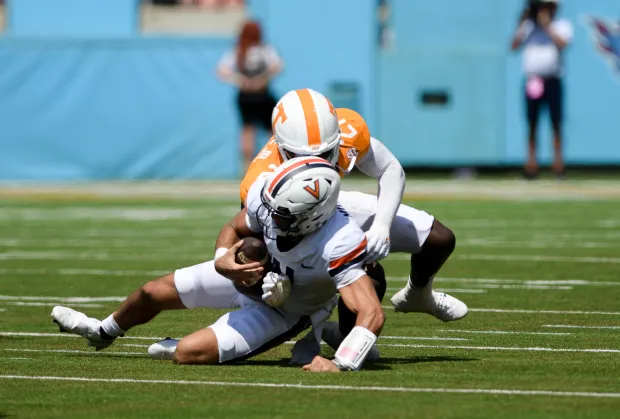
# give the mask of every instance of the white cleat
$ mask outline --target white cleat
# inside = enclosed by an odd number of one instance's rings
[[[88,340],[88,345],[94,347],[98,351],[110,346],[114,341],[114,339],[103,339],[99,332],[101,322],[94,318],[89,318],[84,314],[64,306],[55,306],[52,311],[51,315],[54,323],[58,325],[61,332],[72,333],[83,337]]]
[[[179,340],[174,339],[170,338],[167,338],[162,340],[151,345],[148,349],[148,353],[150,357],[154,360],[172,360],[178,344]]]
[[[332,349],[337,350],[344,339],[345,338],[340,331],[338,323],[329,321],[324,324],[322,336],[323,341],[329,345]],[[366,360],[371,361],[376,361],[380,359],[380,352],[375,342],[371,348],[367,355]]]
[[[468,312],[466,304],[456,298],[444,293],[432,291],[432,282],[423,288],[419,288],[411,287],[408,282],[407,286],[398,292],[390,299],[395,311],[404,313],[415,312],[427,313],[445,322],[458,320],[466,316]]]

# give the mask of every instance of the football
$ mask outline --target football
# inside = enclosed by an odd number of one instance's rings
[[[253,262],[261,262],[264,268],[263,274],[265,274],[269,271],[270,265],[270,258],[266,244],[262,240],[251,237],[247,237],[242,240],[244,242],[235,255],[235,262],[239,264],[245,264]],[[248,287],[234,283],[234,285],[238,292],[251,298],[257,301],[261,301],[263,292],[262,289],[263,282],[261,278],[256,284]]]

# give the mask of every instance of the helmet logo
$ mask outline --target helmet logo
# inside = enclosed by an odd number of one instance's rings
[[[309,186],[305,186],[304,189],[306,191],[312,195],[312,196],[318,200],[320,199],[320,191],[319,182],[320,181],[316,180],[314,182],[314,188],[312,188]]]
[[[278,121],[282,122],[283,123],[287,120],[287,116],[284,110],[283,103],[279,103],[276,108],[277,109],[277,113],[273,119],[272,126],[272,127],[275,132],[275,126]]]

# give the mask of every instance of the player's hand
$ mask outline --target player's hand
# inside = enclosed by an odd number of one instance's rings
[[[387,257],[390,251],[390,246],[389,229],[379,226],[373,226],[366,232],[367,244],[367,261],[370,262],[378,261]]]
[[[287,276],[279,274],[270,271],[264,278],[262,287],[263,293],[262,298],[264,302],[273,307],[280,307],[288,298],[291,291],[291,286],[289,278]]]
[[[313,372],[341,372],[334,362],[320,356],[315,356],[313,360],[310,364],[303,366],[303,370]]]
[[[245,286],[251,286],[257,283],[262,278],[264,269],[260,262],[253,262],[246,264],[239,264],[235,262],[235,255],[244,242],[241,240],[234,245],[222,256],[215,260],[215,269],[218,273],[239,284]]]

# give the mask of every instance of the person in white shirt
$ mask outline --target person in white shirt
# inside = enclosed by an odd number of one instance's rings
[[[272,131],[271,118],[272,111],[276,104],[276,99],[270,89],[270,83],[283,69],[283,61],[273,46],[263,42],[262,28],[258,22],[250,20],[244,23],[238,38],[237,45],[223,56],[217,66],[217,75],[221,80],[238,88],[237,97],[237,107],[242,124],[241,141],[241,148],[243,155],[243,169],[245,170],[255,155],[255,140],[258,127],[270,132]]]
[[[561,178],[564,174],[564,163],[562,153],[563,89],[562,79],[564,72],[563,57],[565,49],[571,42],[573,37],[573,27],[568,20],[556,17],[558,9],[559,0],[530,0],[521,17],[520,23],[513,37],[512,46],[513,51],[522,48],[523,70],[526,78],[525,85],[526,106],[529,129],[529,136],[528,159],[524,168],[524,175],[529,179],[537,178],[539,167],[536,153],[538,120],[542,106],[547,105],[554,133],[554,159],[552,168],[555,175]]]

